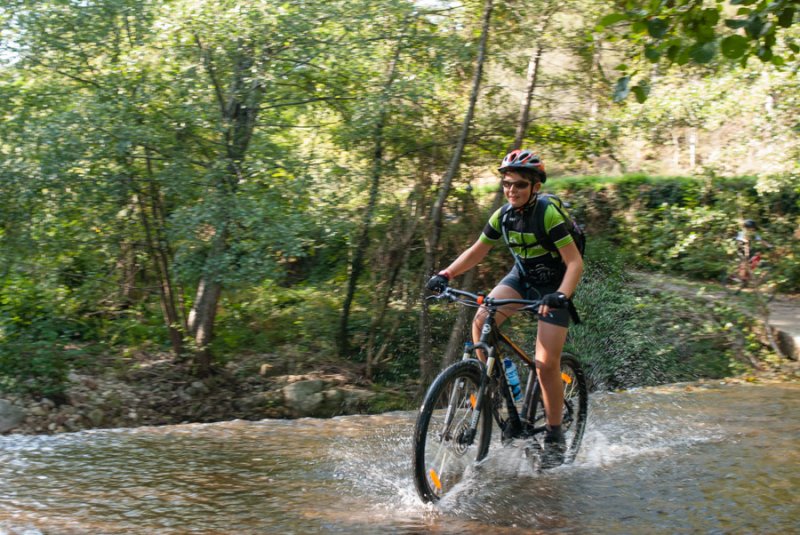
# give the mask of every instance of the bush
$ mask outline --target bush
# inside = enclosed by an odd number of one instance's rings
[[[62,345],[50,340],[36,340],[29,338],[21,338],[13,341],[4,343],[0,348],[0,391],[13,392],[33,395],[37,397],[46,397],[59,403],[64,401],[64,391],[71,361],[75,358],[78,352],[65,350]]]
[[[698,279],[717,279],[729,272],[737,263],[735,239],[743,219],[755,219],[764,238],[776,246],[772,252],[775,281],[784,292],[800,292],[800,249],[797,238],[800,227],[800,189],[791,177],[771,179],[694,177],[656,178],[639,175],[618,178],[566,179],[554,183],[554,189],[573,205],[569,208],[578,220],[585,222],[589,236],[604,236],[624,251],[628,265],[676,273]]]
[[[74,340],[80,337],[85,327],[78,321],[69,317],[64,309],[66,300],[61,292],[46,285],[36,284],[32,279],[17,275],[8,275],[0,286],[0,391],[14,392],[47,397],[57,401],[62,401],[67,376],[70,366],[83,353],[72,345]]]
[[[592,382],[612,389],[651,385],[709,377],[721,377],[742,372],[747,368],[738,352],[742,349],[731,337],[743,340],[752,334],[749,320],[731,309],[637,285],[627,272],[623,258],[608,241],[594,240],[587,259],[585,275],[575,299],[584,322],[572,328],[567,345],[587,364]],[[763,349],[759,343],[745,349],[757,353]]]

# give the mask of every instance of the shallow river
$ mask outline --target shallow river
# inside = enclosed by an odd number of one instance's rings
[[[415,414],[407,413],[289,421],[234,422],[84,432],[54,436],[0,436],[0,535],[152,533],[156,534],[335,533],[797,533],[800,526],[800,391],[799,384],[743,385],[677,386],[593,395],[590,399],[590,418],[582,450],[574,464],[541,474],[533,473],[519,448],[494,445],[481,479],[432,507],[418,501],[410,474],[410,440]]]

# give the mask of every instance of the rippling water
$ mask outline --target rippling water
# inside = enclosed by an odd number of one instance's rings
[[[410,474],[411,435],[415,414],[403,413],[318,420],[243,422],[95,431],[53,436],[0,436],[0,534],[235,533],[457,533],[490,531],[494,533],[668,533],[797,532],[800,515],[800,452],[800,384],[667,387],[590,397],[590,421],[581,451],[575,464],[538,475],[529,468],[519,448],[493,445],[479,480],[470,482],[434,507],[418,501]]]

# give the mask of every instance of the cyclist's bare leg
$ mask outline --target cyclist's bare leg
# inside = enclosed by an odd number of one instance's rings
[[[564,395],[560,364],[561,354],[566,340],[568,328],[539,321],[536,345],[536,366],[539,379],[542,388],[543,398],[547,420],[547,424],[552,426],[561,424],[562,416],[562,408],[564,401]],[[551,407],[560,409],[551,411]]]
[[[508,286],[502,285],[497,285],[490,293],[488,297],[500,299],[521,299],[522,297],[517,291]],[[476,343],[480,341],[481,331],[487,316],[487,312],[485,308],[481,307],[476,314],[473,320],[472,327],[472,334],[473,342]],[[495,324],[499,326],[509,317],[518,311],[523,305],[507,305],[499,309],[495,317]],[[478,355],[481,360],[485,361],[485,356],[482,351],[478,351]]]

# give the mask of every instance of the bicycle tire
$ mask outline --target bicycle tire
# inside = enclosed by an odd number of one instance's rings
[[[561,370],[564,383],[564,410],[562,422],[562,430],[565,436],[566,448],[564,459],[564,464],[568,464],[574,461],[580,447],[584,432],[588,413],[588,390],[585,376],[577,358],[565,352],[561,357]],[[546,426],[546,421],[541,387],[540,383],[533,391],[532,400],[532,416],[531,421],[536,428]]]
[[[488,452],[491,435],[491,411],[487,397],[479,417],[477,432],[472,443],[461,442],[474,414],[474,407],[483,374],[483,364],[476,360],[471,359],[458,362],[443,370],[429,387],[417,418],[413,447],[413,472],[416,489],[424,502],[436,502],[466,478],[474,465],[485,458]],[[444,425],[452,399],[453,401],[449,427]]]

